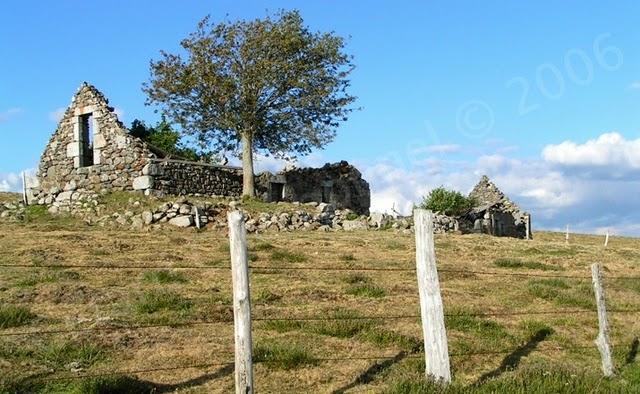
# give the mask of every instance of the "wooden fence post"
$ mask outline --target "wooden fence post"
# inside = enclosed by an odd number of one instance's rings
[[[416,246],[416,264],[425,352],[426,375],[432,377],[437,381],[441,381],[445,383],[451,383],[451,377],[447,338],[444,320],[443,305],[440,290],[436,262],[433,234],[433,216],[431,211],[420,209],[414,209],[414,223]]]
[[[528,213],[525,218],[525,229],[526,235],[525,239],[527,240],[531,240],[532,239],[531,230],[531,217]]]
[[[197,206],[194,206],[195,214],[195,224],[197,229],[200,229],[201,227],[201,223],[199,209]]]
[[[23,198],[23,202],[25,206],[28,205],[27,190],[26,182],[26,178],[25,171],[22,171],[22,186]]]
[[[605,300],[605,295],[600,264],[596,263],[591,266],[592,277],[596,301],[597,307],[599,326],[599,333],[595,342],[601,354],[603,374],[608,377],[613,376],[614,370],[612,359],[612,352],[609,334],[609,328]]]
[[[252,342],[251,315],[248,258],[245,226],[243,214],[239,211],[233,211],[228,214],[229,236],[232,271],[233,291],[234,326],[235,352],[235,394],[253,394]]]
[[[607,229],[606,231],[604,245],[605,249],[608,245],[609,239],[609,230]]]
[[[568,244],[569,244],[569,225],[567,225],[566,228],[565,243]]]

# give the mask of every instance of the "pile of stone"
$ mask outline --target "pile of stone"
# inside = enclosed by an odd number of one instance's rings
[[[87,223],[101,225],[114,225],[134,229],[157,228],[165,226],[206,228],[218,230],[227,228],[227,212],[237,209],[245,211],[246,225],[248,233],[260,233],[270,231],[358,231],[391,229],[408,233],[413,231],[413,217],[393,217],[389,215],[375,212],[367,216],[357,214],[349,209],[336,209],[332,204],[312,202],[306,203],[295,202],[291,204],[272,203],[273,207],[269,212],[250,213],[245,210],[241,201],[195,202],[191,202],[185,197],[178,197],[173,201],[161,203],[152,209],[145,208],[140,199],[130,198],[125,211],[105,214],[109,208],[100,203],[100,197],[97,193],[66,190],[58,193],[53,197],[48,196],[38,203],[47,206],[50,214],[69,214],[80,217]],[[458,232],[458,219],[435,213],[434,218],[434,233]],[[20,202],[0,204],[0,217],[17,217],[24,213],[24,205]]]
[[[19,202],[7,202],[5,203],[0,203],[0,218],[6,218],[11,216],[15,216],[15,215],[24,213],[24,207],[23,203]]]

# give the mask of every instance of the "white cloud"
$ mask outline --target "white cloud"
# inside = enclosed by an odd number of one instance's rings
[[[53,111],[49,112],[49,119],[54,122],[57,123],[61,121],[63,117],[66,110],[66,108],[62,107],[60,107]]]
[[[636,90],[640,90],[640,81],[634,81],[629,85],[629,89]]]
[[[630,140],[625,139],[622,135],[616,132],[601,134],[597,139],[593,139],[581,144],[570,141],[566,141],[556,145],[548,145],[543,149],[542,156],[545,161],[564,167],[583,169],[584,174],[596,172],[600,173],[604,169],[608,170],[611,176],[619,177],[630,171],[640,170],[640,139]]]
[[[19,174],[13,173],[0,173],[0,192],[16,192],[21,190],[21,179]]]
[[[22,177],[21,172],[10,172],[8,173],[0,173],[0,192],[22,192]],[[34,168],[30,168],[25,170],[27,185],[31,185],[30,180],[35,178],[35,172],[36,172]]]
[[[426,152],[437,153],[453,153],[458,152],[463,148],[459,145],[455,144],[437,144],[433,145],[429,145],[425,147]]]
[[[23,111],[21,108],[10,108],[6,110],[2,111],[0,111],[0,123],[6,122]]]
[[[534,229],[562,230],[568,223],[575,232],[602,233],[607,229],[613,234],[640,235],[640,201],[634,197],[640,188],[640,175],[620,177],[620,172],[608,171],[612,168],[624,167],[627,172],[640,168],[640,140],[629,140],[616,133],[609,133],[582,144],[569,141],[556,145],[548,145],[540,157],[527,160],[515,159],[499,154],[489,154],[464,162],[448,162],[440,159],[436,173],[428,171],[435,164],[427,165],[430,159],[426,158],[417,163],[382,161],[362,167],[364,177],[371,184],[372,199],[371,210],[391,213],[391,207],[408,215],[414,203],[418,203],[431,189],[441,185],[467,194],[483,174],[487,174],[497,186],[523,209],[531,213],[534,221]],[[594,173],[594,168],[606,168],[596,176],[576,176],[576,166],[581,175]]]

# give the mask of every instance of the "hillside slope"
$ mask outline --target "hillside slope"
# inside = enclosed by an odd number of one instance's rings
[[[168,229],[144,232],[94,227],[72,219],[50,217],[43,211],[20,222],[0,222],[0,392],[113,392],[119,387],[135,387],[134,392],[175,392],[229,392],[233,390],[233,339],[228,242],[224,231],[198,231],[194,229]],[[640,386],[640,368],[635,358],[640,322],[640,239],[613,237],[605,251],[602,237],[577,235],[565,246],[564,234],[537,232],[533,241],[477,235],[437,235],[436,244],[454,378],[450,392],[636,392]],[[391,230],[354,232],[276,232],[249,236],[256,367],[256,390],[260,392],[364,392],[417,393],[431,390],[423,382],[423,361],[412,235]],[[612,337],[619,377],[611,380],[601,379],[599,355],[593,343],[598,330],[588,266],[597,260],[605,265],[608,301],[611,314]]]

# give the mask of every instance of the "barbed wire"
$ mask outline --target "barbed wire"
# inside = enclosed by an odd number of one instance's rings
[[[228,362],[196,364],[183,366],[163,367],[157,367],[145,369],[111,371],[98,371],[94,373],[59,376],[54,376],[40,377],[32,377],[27,379],[32,379],[50,381],[70,380],[77,379],[96,378],[109,376],[128,375],[136,375],[146,373],[165,371],[169,371],[191,369],[200,369],[218,366],[225,366],[234,365],[233,361]]]
[[[108,371],[98,371],[90,373],[60,376],[34,376],[27,378],[33,380],[56,381],[95,378],[110,376],[116,376],[137,375],[146,373],[161,372],[191,369],[201,369],[219,366],[231,366],[236,365],[234,361],[196,364],[179,366],[147,368],[145,369],[124,370]],[[425,357],[424,352],[412,352],[402,351],[393,355],[350,356],[334,357],[310,357],[310,361],[317,362],[356,361],[368,361],[390,359],[422,359]],[[485,355],[510,354],[518,350],[516,349],[503,349],[501,350],[484,350],[449,353],[449,357],[459,357]],[[562,351],[581,350],[588,349],[597,350],[594,344],[586,345],[535,348],[534,350],[539,352],[552,351]],[[289,362],[292,360],[286,359],[279,359],[254,359],[253,363],[257,364],[264,363],[274,363]]]
[[[233,323],[233,319],[225,319],[176,323],[123,326],[95,327],[49,330],[10,332],[0,333],[0,337],[40,335],[63,334],[85,332],[118,331],[138,330],[156,328],[179,328],[203,325],[209,325],[227,323]],[[421,317],[419,314],[407,314],[405,315],[376,315],[354,316],[308,316],[276,317],[264,316],[252,317],[251,321],[333,321],[388,320],[417,319]],[[597,309],[575,309],[571,310],[553,310],[531,311],[499,311],[452,313],[445,313],[444,316],[449,317],[473,317],[506,316],[547,315],[589,313],[596,313]],[[608,312],[613,313],[640,313],[640,309],[609,309]],[[220,335],[214,337],[228,337],[225,335]]]
[[[69,269],[73,268],[78,269],[191,269],[214,270],[230,270],[231,266],[220,266],[184,265],[180,264],[176,265],[100,265],[92,264],[88,265],[74,264],[55,264],[51,265],[39,264],[0,264],[0,267],[13,268],[44,268]],[[416,272],[416,268],[401,268],[351,267],[291,266],[276,266],[250,265],[249,268],[253,270],[274,271],[289,271],[293,270],[308,271],[368,271],[391,272]],[[592,277],[584,275],[554,274],[532,273],[526,272],[510,272],[450,269],[451,268],[439,268],[438,273],[454,273],[464,275],[478,275],[501,276],[552,278],[577,279],[584,280],[592,279]],[[639,276],[605,276],[604,279],[613,280],[640,280]],[[253,272],[256,274],[268,274],[272,272]]]
[[[72,268],[79,269],[219,269],[230,270],[232,267],[214,266],[179,265],[172,266],[148,265],[101,265],[61,264],[46,265],[40,264],[0,264],[0,267],[15,268],[45,268],[68,269]]]

